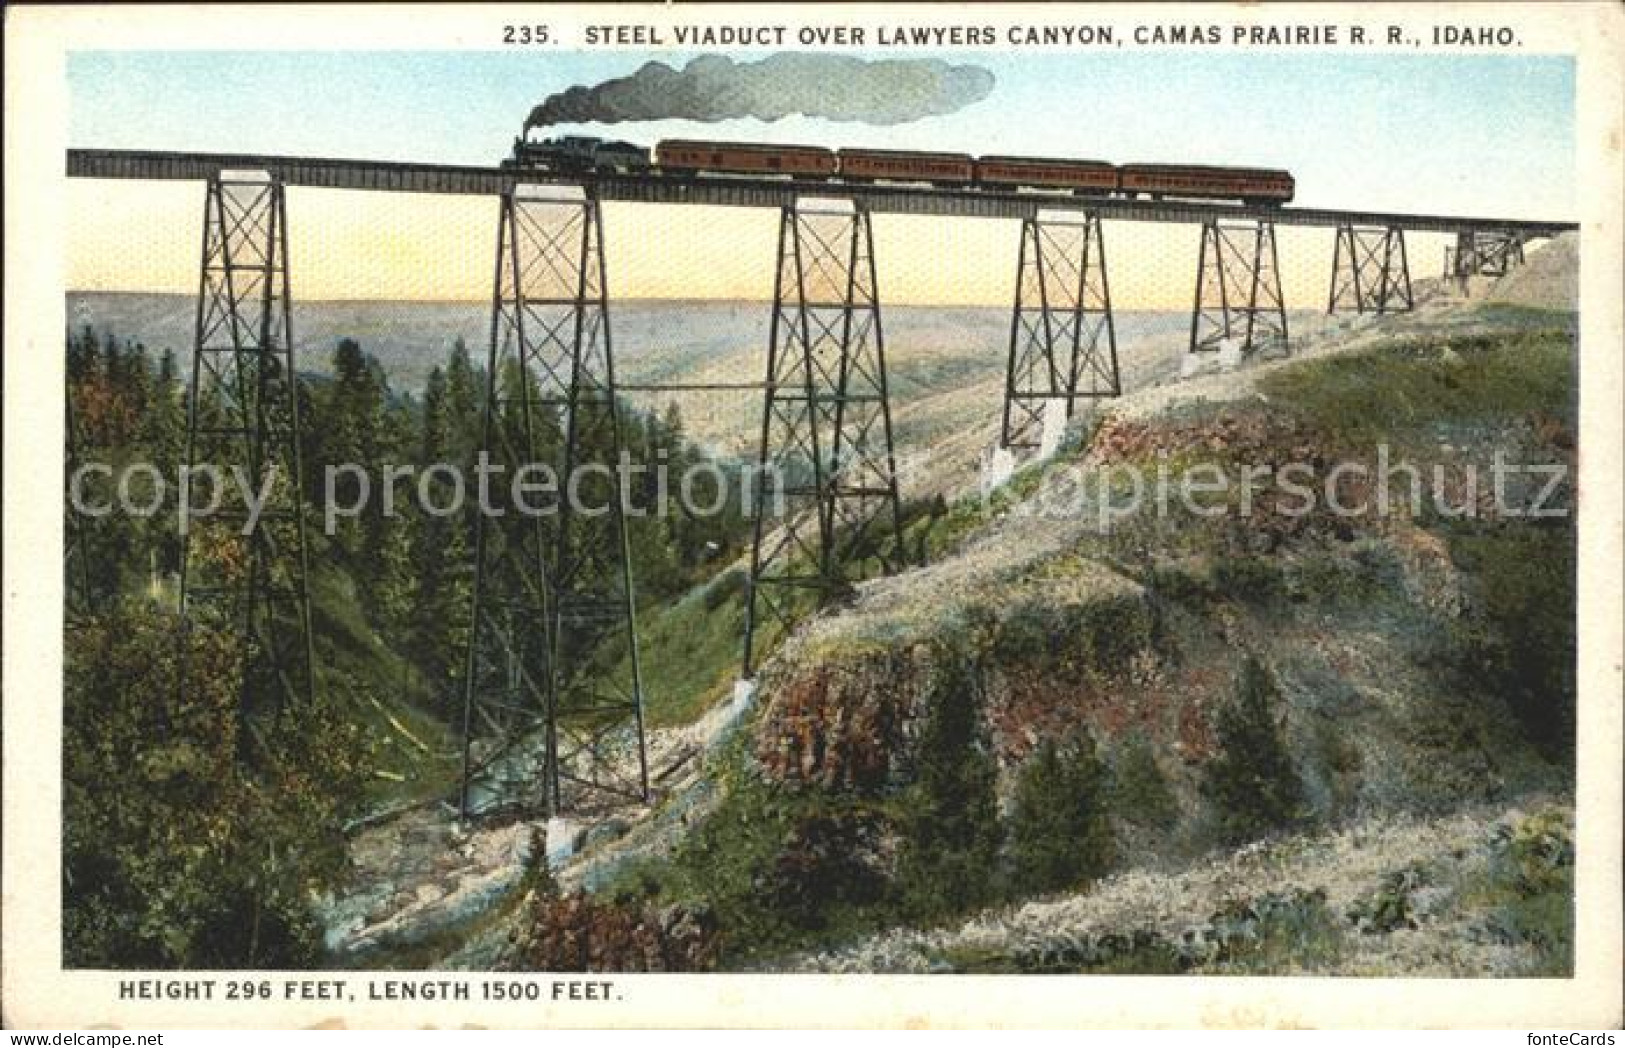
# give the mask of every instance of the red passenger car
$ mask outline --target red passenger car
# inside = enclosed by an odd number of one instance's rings
[[[996,156],[983,156],[976,160],[976,179],[978,183],[991,186],[1006,186],[1053,189],[1069,189],[1080,194],[1111,194],[1119,189],[1118,169],[1112,164],[1098,161]]]
[[[975,181],[974,162],[971,156],[964,154],[877,149],[841,149],[838,153],[841,178],[856,181],[926,182],[938,185],[965,185]]]
[[[1251,203],[1283,204],[1293,199],[1295,184],[1290,173],[1283,170],[1185,165],[1133,164],[1120,167],[1121,191],[1131,197],[1144,194],[1158,200],[1166,196],[1211,199],[1236,199]]]
[[[808,146],[684,140],[664,140],[656,145],[654,162],[663,170],[681,173],[709,172],[739,174],[785,175],[795,177],[827,178],[836,172],[836,154],[824,148]]]

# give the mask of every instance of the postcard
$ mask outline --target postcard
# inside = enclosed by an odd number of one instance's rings
[[[694,5],[21,7],[6,13],[4,1020],[10,1027],[1234,1026],[1616,1028],[1621,1006],[1621,12],[1617,5]]]

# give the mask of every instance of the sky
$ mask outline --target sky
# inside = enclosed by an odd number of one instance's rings
[[[1127,52],[1089,54],[960,52],[945,59],[982,65],[996,76],[990,96],[956,113],[889,128],[794,117],[779,121],[661,122],[563,128],[646,143],[677,136],[1092,158],[1275,166],[1295,173],[1300,205],[1560,220],[1575,218],[1574,63],[1566,57]],[[530,107],[558,89],[629,73],[652,58],[680,66],[691,54],[450,52],[80,52],[69,55],[70,146],[271,153],[489,165],[504,156]],[[296,298],[488,298],[496,212],[493,200],[293,189],[289,194],[292,271]],[[776,216],[763,210],[605,205],[607,255],[613,293],[633,297],[760,298],[770,294]],[[68,282],[73,289],[193,291],[201,186],[73,181]],[[881,216],[874,220],[882,288],[893,301],[995,303],[1010,301],[1018,240],[1015,222]],[[1120,306],[1187,306],[1194,280],[1196,228],[1112,223],[1106,228],[1113,289]],[[1291,305],[1323,301],[1330,268],[1331,230],[1282,232],[1282,263]],[[1429,276],[1439,267],[1439,238],[1412,237],[1412,267]]]

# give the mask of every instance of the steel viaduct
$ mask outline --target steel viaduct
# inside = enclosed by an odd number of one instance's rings
[[[1280,225],[1332,228],[1336,238],[1328,310],[1385,313],[1413,307],[1405,232],[1454,234],[1446,276],[1499,275],[1521,260],[1525,242],[1577,229],[1574,223],[899,185],[663,174],[565,176],[508,168],[261,155],[69,149],[65,173],[74,178],[201,182],[206,185],[188,434],[189,463],[213,438],[258,478],[271,468],[301,477],[299,404],[288,284],[286,187],[490,196],[497,199],[499,228],[486,382],[484,448],[509,471],[552,455],[561,471],[618,460],[620,441],[600,203],[614,202],[771,208],[781,215],[770,336],[763,396],[758,467],[779,482],[785,514],[771,525],[756,513],[744,641],[744,677],[753,676],[763,626],[782,630],[870,562],[897,571],[905,560],[870,215],[893,214],[1020,220],[1021,239],[1008,349],[1001,443],[1014,451],[1038,447],[1047,403],[1117,396],[1121,391],[1102,220],[1186,224],[1202,229],[1187,352],[1285,352],[1288,332],[1274,235]],[[609,513],[591,518],[562,504],[554,521],[477,518],[470,635],[462,687],[463,774],[458,806],[465,818],[512,802],[557,811],[648,799],[650,786],[629,546],[618,498],[604,497]],[[181,611],[230,624],[282,703],[310,696],[315,687],[304,510],[296,503],[267,514],[246,541],[249,570],[222,571],[217,550],[187,538],[182,564]],[[563,438],[557,455],[538,451],[544,418],[556,423]],[[199,419],[202,383],[214,391],[222,418]],[[499,378],[516,367],[530,379],[510,389]]]

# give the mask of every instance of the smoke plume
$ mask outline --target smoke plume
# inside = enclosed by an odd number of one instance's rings
[[[802,53],[778,53],[760,60],[736,63],[724,55],[701,55],[679,70],[653,60],[629,76],[611,79],[592,86],[575,86],[553,95],[531,110],[525,128],[571,123],[603,123],[679,119],[709,122],[748,117],[772,122],[793,114],[835,121],[895,125],[956,111],[988,96],[996,82],[991,72],[975,65],[950,65],[938,59],[866,60],[848,56]]]

